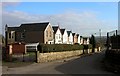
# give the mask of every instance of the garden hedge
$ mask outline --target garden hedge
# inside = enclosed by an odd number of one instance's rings
[[[80,45],[76,44],[73,45],[69,44],[40,44],[41,49],[40,52],[57,52],[68,51],[79,50],[83,50],[84,49],[84,45]],[[91,49],[92,46],[91,45],[87,45],[89,46],[87,47]]]

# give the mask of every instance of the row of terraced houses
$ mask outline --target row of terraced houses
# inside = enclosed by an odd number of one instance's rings
[[[44,22],[42,23],[30,23],[22,24],[18,27],[9,27],[7,24],[5,28],[6,28],[6,36],[8,44],[14,43],[17,42],[33,43],[37,43],[40,42],[38,43],[51,44],[76,44],[74,43],[83,44],[89,44],[89,38],[87,37],[83,37],[76,33],[74,33],[71,31],[69,31],[65,29],[60,28],[58,25],[54,26],[51,25],[50,22]]]

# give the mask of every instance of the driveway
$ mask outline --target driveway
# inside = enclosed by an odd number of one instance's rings
[[[102,60],[104,56],[104,52],[100,52],[102,53],[98,53],[87,56],[80,56],[69,58],[63,60],[59,60],[51,62],[45,63],[35,63],[27,66],[14,68],[8,68],[3,70],[3,74],[112,74],[112,73],[105,70],[104,69],[102,65]]]

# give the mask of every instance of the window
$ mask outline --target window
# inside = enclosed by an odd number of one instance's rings
[[[11,31],[9,34],[9,39],[11,39]]]
[[[36,46],[26,46],[26,50],[29,51],[36,51]]]
[[[56,39],[58,39],[58,35],[56,35]]]
[[[46,31],[46,37],[48,37],[48,31]]]
[[[12,37],[13,38],[14,38],[13,34]]]
[[[52,37],[52,34],[50,30],[50,37]]]
[[[11,31],[11,37],[13,40],[15,32],[15,31]]]
[[[59,35],[59,40],[60,38],[60,33]]]
[[[25,33],[21,33],[21,38],[24,38],[25,37]]]

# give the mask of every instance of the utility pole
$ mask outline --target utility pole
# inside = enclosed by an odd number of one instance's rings
[[[8,27],[6,23],[5,30],[5,46],[7,49],[8,40],[7,42],[8,34],[7,36],[8,31]]]
[[[100,47],[102,42],[101,41],[101,29],[99,29],[100,39]]]

